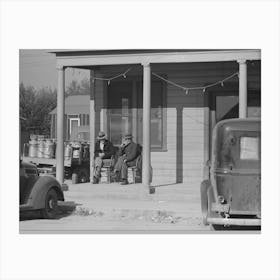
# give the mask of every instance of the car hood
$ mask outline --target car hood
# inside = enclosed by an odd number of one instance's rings
[[[30,168],[28,169],[32,168],[36,169],[36,166],[33,164],[27,162],[21,161],[20,162],[20,167],[25,168]]]

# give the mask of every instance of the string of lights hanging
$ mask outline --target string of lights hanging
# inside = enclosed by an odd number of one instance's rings
[[[229,76],[221,80],[217,81],[217,82],[202,86],[194,87],[185,87],[178,84],[169,80],[168,80],[161,76],[153,72],[152,71],[152,75],[153,75],[166,82],[185,91],[186,94],[188,94],[190,90],[197,90],[201,89],[205,94],[206,89],[217,85],[221,85],[222,87],[224,86],[224,82],[231,79],[236,76],[239,76],[239,72],[236,72]]]
[[[186,94],[188,94],[190,90],[197,90],[201,89],[204,94],[207,88],[213,87],[217,85],[221,85],[223,87],[225,82],[231,79],[236,76],[239,76],[239,72],[236,72],[225,78],[216,82],[201,86],[193,87],[186,87],[169,80],[165,78],[154,72],[152,72],[152,75],[172,85],[185,91]],[[121,73],[111,77],[106,78],[98,77],[91,77],[91,81],[93,82],[96,80],[107,81],[107,82],[109,86],[111,81],[120,77],[126,78],[128,71],[129,73],[132,69],[133,68],[128,68],[127,70]]]
[[[122,73],[119,74],[108,78],[94,77],[91,78],[91,81],[94,82],[96,80],[107,81],[107,82],[109,86],[111,81],[120,77],[126,78],[127,73],[130,71],[131,71],[132,68],[128,68],[127,70]]]

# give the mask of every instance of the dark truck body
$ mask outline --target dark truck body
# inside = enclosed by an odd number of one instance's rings
[[[201,202],[204,224],[209,224],[214,227],[235,225],[236,226],[261,226],[261,123],[259,119],[230,119],[219,122],[214,128],[212,138],[212,146],[210,172],[210,180],[203,181],[201,185]]]
[[[72,183],[78,183],[89,182],[90,166],[89,138],[89,126],[82,126],[76,128],[71,134],[70,141],[65,142],[65,145],[72,143],[76,144],[77,148],[71,148],[71,156],[64,156],[64,170],[66,178],[72,178]],[[36,165],[40,174],[43,175],[50,175],[55,176],[56,172],[56,158],[30,157],[23,153],[23,160]],[[74,150],[78,150],[78,157],[73,155]],[[86,151],[85,147],[82,143],[88,143]]]

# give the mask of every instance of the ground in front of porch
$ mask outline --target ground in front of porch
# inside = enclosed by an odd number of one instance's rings
[[[58,219],[54,220],[45,220],[39,219],[36,213],[28,213],[22,217],[19,225],[20,233],[58,232],[65,233],[98,233],[102,232],[113,233],[131,233],[135,232],[156,233],[167,231],[177,232],[210,231],[209,227],[202,224],[200,206],[200,200],[199,185],[195,184],[187,187],[184,183],[180,184],[158,185],[154,194],[148,195],[143,192],[143,186],[140,184],[121,186],[115,183],[94,185],[90,183],[73,185],[68,181],[69,187],[69,191],[65,192],[65,198],[66,202],[61,207],[61,213]]]

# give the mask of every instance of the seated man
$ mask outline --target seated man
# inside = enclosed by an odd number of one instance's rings
[[[123,142],[120,148],[120,155],[116,164],[114,168],[115,176],[118,177],[120,176],[121,180],[121,185],[125,185],[128,184],[127,178],[128,168],[128,167],[135,166],[137,157],[138,157],[139,153],[138,145],[132,141],[132,136],[131,134],[127,134],[124,138]]]
[[[94,172],[93,183],[95,184],[99,183],[99,181],[101,174],[101,169],[103,165],[103,160],[106,159],[110,159],[114,153],[114,148],[112,144],[109,140],[106,139],[106,136],[104,132],[100,131],[95,144],[94,157]]]

